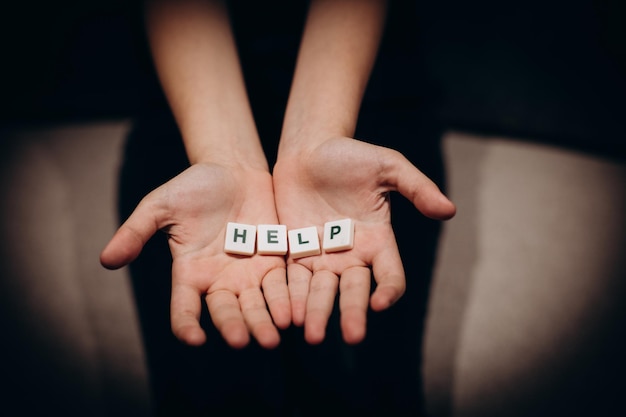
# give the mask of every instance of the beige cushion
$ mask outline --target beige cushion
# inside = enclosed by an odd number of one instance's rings
[[[570,381],[590,375],[584,359],[615,353],[604,346],[613,342],[619,318],[624,316],[620,298],[626,295],[623,257],[626,240],[626,165],[607,159],[525,141],[450,132],[444,137],[450,195],[458,206],[458,216],[445,224],[430,301],[425,339],[424,376],[428,408],[433,416],[525,415],[549,404],[555,391],[576,392]],[[72,415],[148,415],[148,395],[144,357],[126,269],[110,272],[99,266],[98,254],[116,229],[116,181],[128,120],[15,129],[2,131],[1,269],[2,312],[11,336],[5,344],[11,352],[12,385],[6,398],[20,407],[20,416],[45,409]],[[53,404],[30,401],[34,393],[51,393]]]

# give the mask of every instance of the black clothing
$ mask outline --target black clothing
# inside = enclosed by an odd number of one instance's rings
[[[139,258],[130,265],[132,280],[148,362],[155,414],[159,416],[232,416],[311,416],[332,411],[338,415],[381,416],[419,415],[422,411],[420,371],[423,324],[440,223],[423,217],[402,195],[392,195],[392,222],[407,275],[407,290],[401,301],[385,312],[368,314],[367,338],[357,346],[349,346],[342,341],[337,306],[329,322],[326,340],[318,346],[310,346],[304,341],[303,330],[293,326],[281,332],[281,345],[273,350],[262,349],[254,341],[241,351],[229,348],[213,326],[205,307],[200,321],[207,332],[207,343],[200,347],[189,347],[177,341],[170,329],[171,256],[164,235],[156,235],[146,245]],[[388,27],[363,105],[355,138],[397,149],[443,188],[443,168],[440,147],[441,130],[431,110],[436,96],[419,70],[417,40],[413,30],[415,13],[412,2],[392,3]],[[269,163],[273,164],[303,22],[306,2],[280,1],[280,14],[264,2],[231,2],[232,19],[253,111]],[[137,116],[126,145],[125,160],[121,171],[119,210],[121,220],[126,219],[142,197],[180,172],[188,166],[179,133],[154,76],[146,81],[146,106]]]

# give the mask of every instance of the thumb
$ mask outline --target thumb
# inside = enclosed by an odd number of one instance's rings
[[[132,262],[141,252],[145,244],[159,229],[159,223],[149,202],[144,199],[136,208],[126,221],[123,223],[103,250],[100,255],[100,262],[106,269],[118,269]]]
[[[435,183],[418,169],[403,155],[396,151],[392,151],[392,162],[390,166],[388,182],[391,186],[402,195],[411,201],[416,208],[424,215],[430,218],[441,220],[447,220],[453,217],[456,213],[456,207],[441,191]]]

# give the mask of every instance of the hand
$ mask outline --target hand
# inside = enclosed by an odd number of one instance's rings
[[[159,230],[166,232],[173,260],[172,275],[171,318],[172,332],[182,341],[193,346],[205,343],[206,336],[199,323],[203,295],[214,324],[229,345],[239,349],[249,343],[249,331],[263,347],[274,348],[280,340],[277,328],[286,328],[291,321],[288,291],[286,282],[284,257],[255,255],[250,257],[228,255],[223,250],[227,221],[251,224],[277,224],[271,177],[268,171],[240,167],[230,168],[215,164],[196,164],[146,196],[127,220],[118,230],[101,254],[101,264],[110,269],[119,268],[129,263],[137,257],[148,239]]]
[[[449,219],[455,214],[455,207],[440,191],[437,186],[397,151],[348,138],[337,138],[324,141],[314,147],[296,152],[280,153],[273,175],[277,209],[280,222],[291,229],[315,225],[321,238],[323,224],[328,221],[350,218],[355,221],[354,248],[347,251],[287,260],[287,273],[294,325],[304,325],[306,341],[319,344],[325,337],[325,330],[338,290],[342,332],[345,342],[352,344],[360,342],[365,336],[368,303],[375,312],[386,309],[401,297],[405,289],[405,275],[390,221],[389,192],[397,191],[410,200],[422,214],[435,219]],[[370,298],[371,271],[374,276],[376,287]]]

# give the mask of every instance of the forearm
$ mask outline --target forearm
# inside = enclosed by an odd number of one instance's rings
[[[313,0],[311,5],[304,32],[284,121],[279,151],[279,155],[308,146],[314,146],[316,140],[333,136],[353,136],[363,96],[378,50],[383,31],[386,11],[386,2],[382,0]]]
[[[258,136],[248,99],[227,11],[221,1],[213,0],[153,0],[147,0],[145,6],[146,30],[157,74],[182,135],[186,150],[191,163],[207,161],[242,161],[263,167],[267,165]]]

